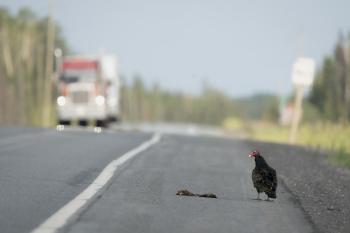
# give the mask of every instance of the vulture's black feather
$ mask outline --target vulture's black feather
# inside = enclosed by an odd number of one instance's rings
[[[253,151],[250,155],[255,158],[255,167],[252,172],[252,179],[254,186],[256,189],[258,193],[258,197],[259,199],[259,194],[263,192],[269,197],[267,198],[276,198],[277,181],[277,177],[275,169],[274,169],[268,165],[264,158],[262,157],[258,151]]]

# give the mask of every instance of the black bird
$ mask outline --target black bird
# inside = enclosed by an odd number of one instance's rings
[[[252,172],[252,178],[253,184],[256,189],[258,193],[258,195],[257,199],[260,200],[260,193],[264,192],[267,196],[267,201],[271,200],[268,198],[276,198],[277,181],[277,177],[275,169],[271,168],[267,163],[263,157],[261,155],[259,151],[255,150],[249,154],[249,157],[254,157],[255,159],[255,167]]]

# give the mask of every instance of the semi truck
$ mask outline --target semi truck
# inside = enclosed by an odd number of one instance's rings
[[[117,70],[117,58],[112,55],[75,55],[63,57],[60,62],[57,81],[57,97],[56,101],[57,119],[58,125],[69,125],[75,121],[82,126],[86,126],[90,124],[100,127],[107,127],[110,122],[120,120],[120,107],[119,103],[120,91],[120,82]]]

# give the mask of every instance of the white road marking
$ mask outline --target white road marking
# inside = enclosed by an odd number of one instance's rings
[[[100,195],[101,195],[111,180],[118,167],[124,163],[138,154],[146,150],[152,146],[160,141],[161,135],[159,134],[154,134],[152,138],[118,158],[114,160],[108,164],[94,181],[83,191],[77,196],[60,209],[35,229],[31,233],[56,233],[68,224],[75,220],[84,209],[91,203]]]

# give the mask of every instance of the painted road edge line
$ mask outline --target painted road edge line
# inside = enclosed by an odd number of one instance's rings
[[[41,224],[30,233],[56,233],[63,229],[67,225],[81,214],[88,205],[92,203],[97,197],[101,195],[111,180],[119,166],[120,166],[138,154],[146,150],[155,144],[159,142],[161,138],[161,134],[155,133],[150,140],[143,143],[139,146],[135,148],[109,163],[89,186],[79,194]]]

